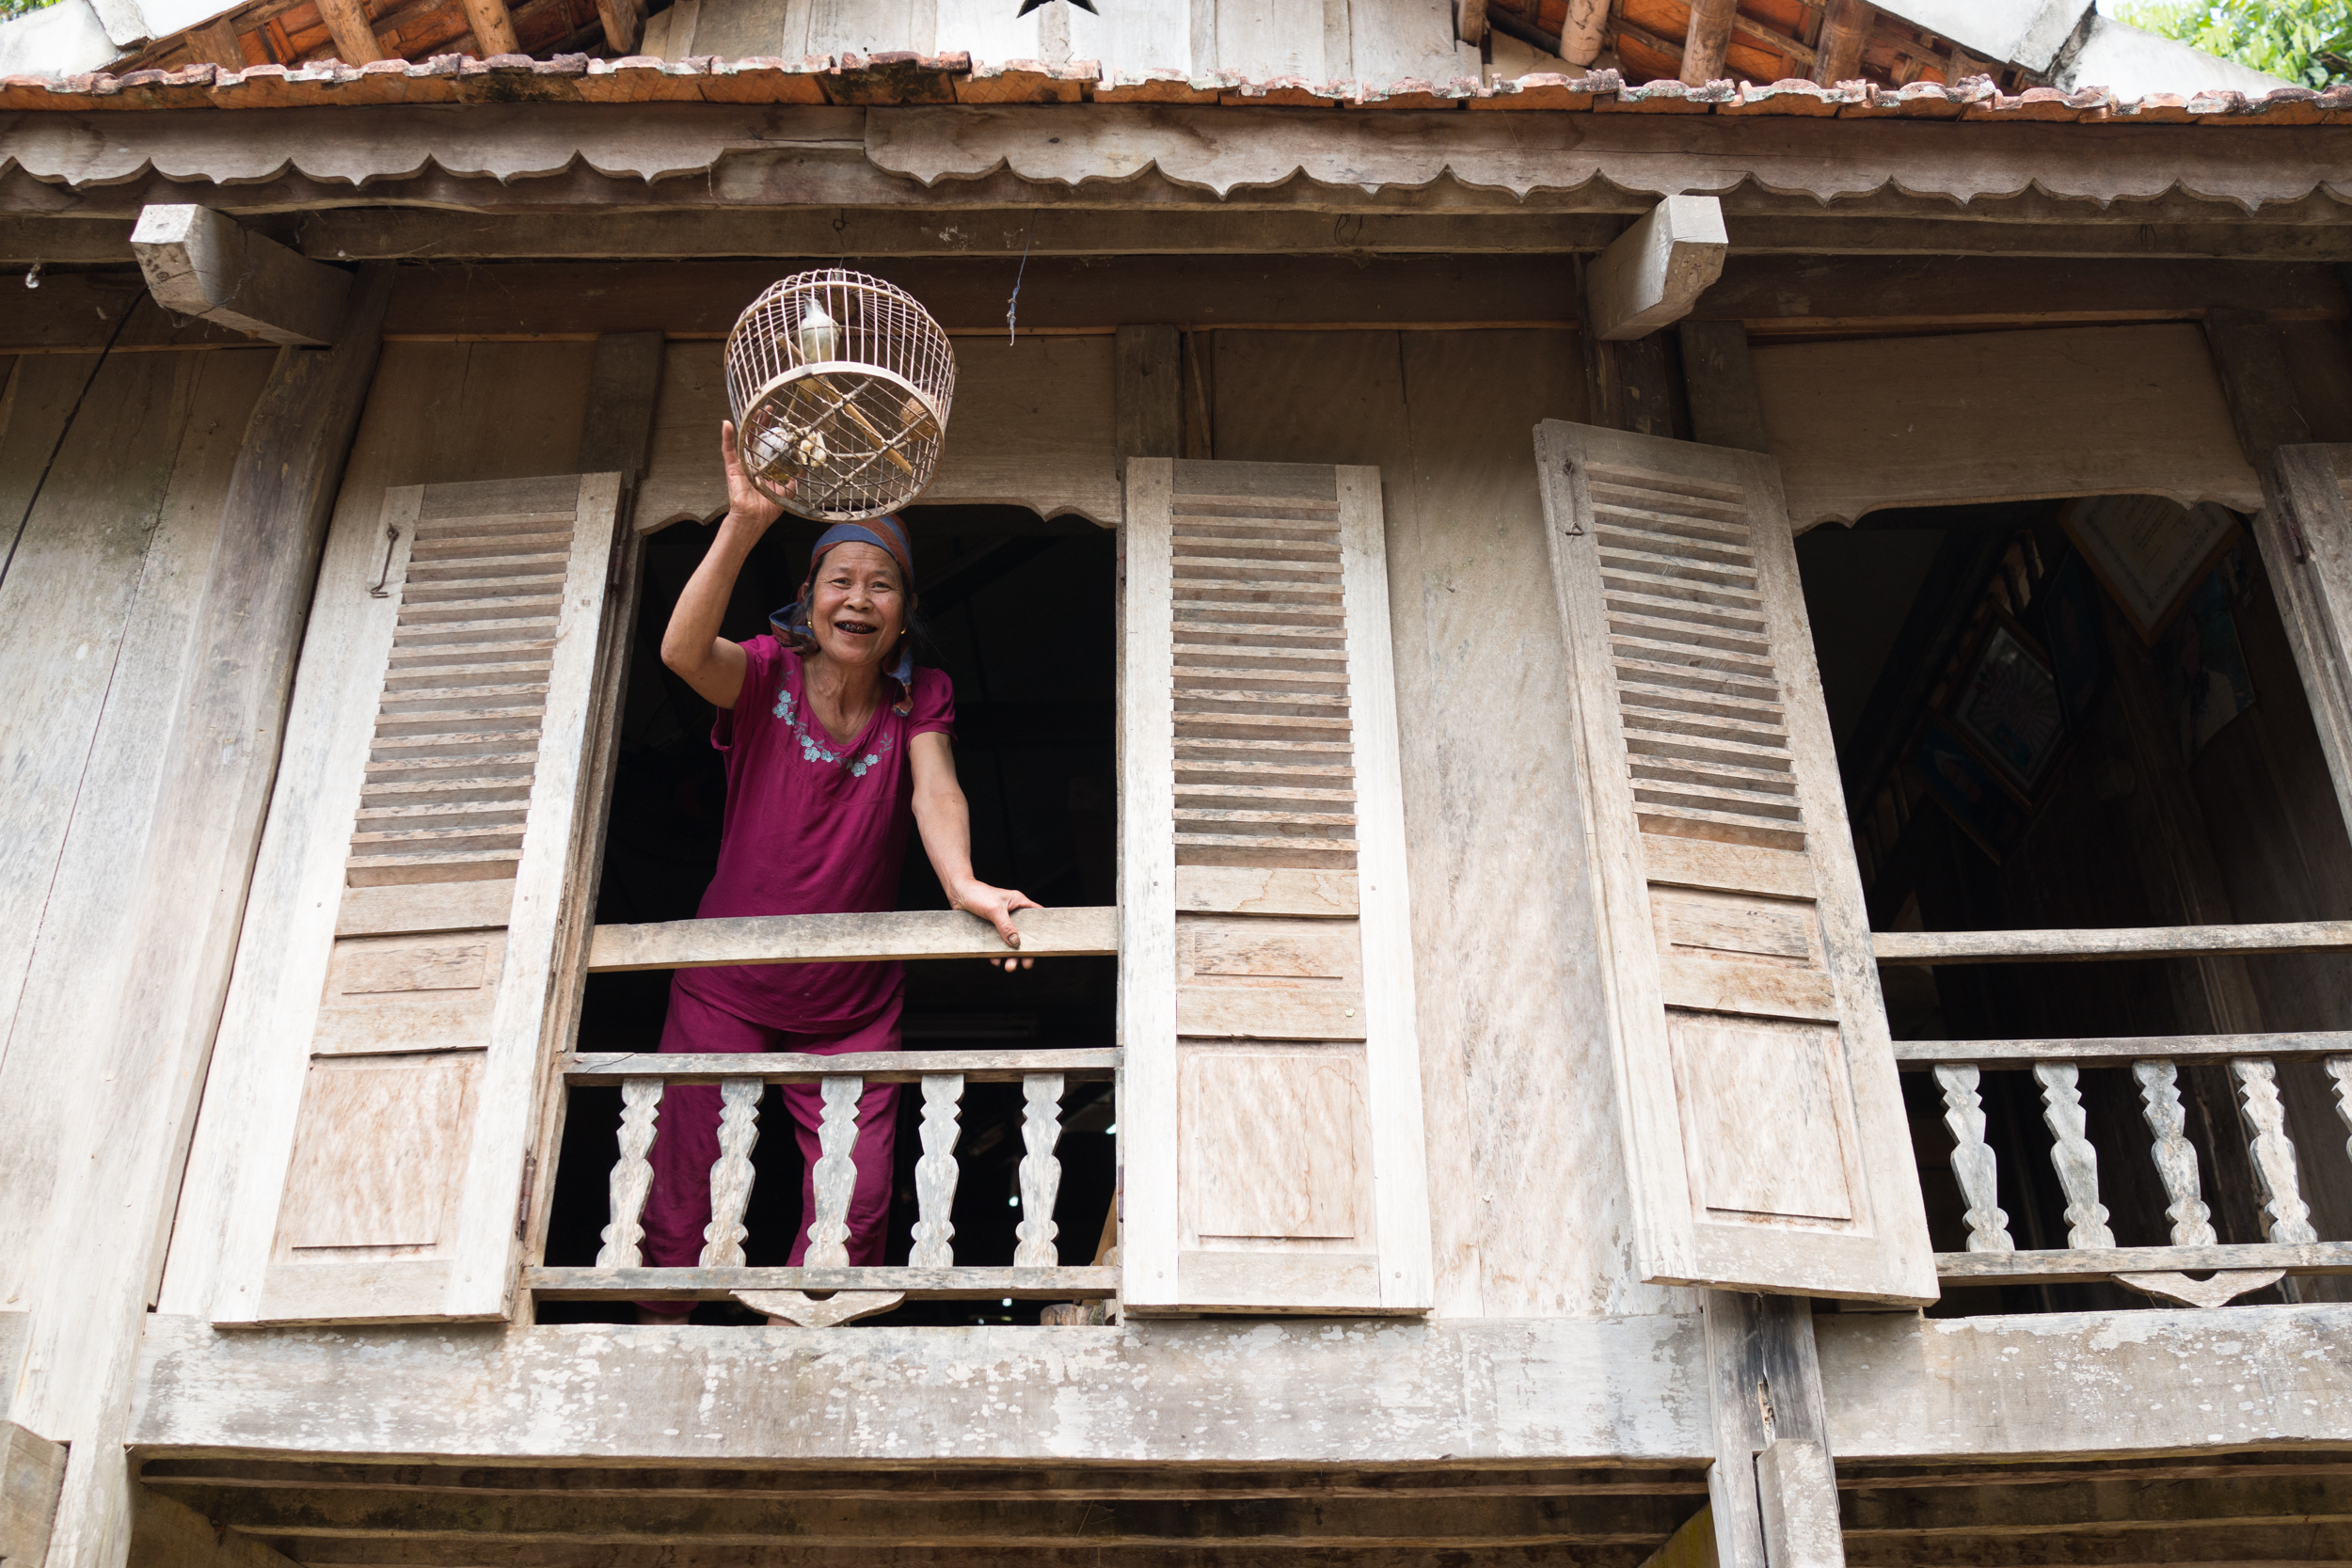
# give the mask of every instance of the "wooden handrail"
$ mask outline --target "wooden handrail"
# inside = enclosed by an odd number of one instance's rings
[[[957,910],[712,919],[595,927],[587,965],[590,974],[747,964],[844,962],[1000,957],[1013,953],[988,924]],[[1017,954],[1023,957],[1116,956],[1120,921],[1116,906],[1024,910],[1013,917],[1023,939]]]
[[[1939,1065],[2026,1066],[2039,1061],[2109,1062],[2142,1060],[2207,1060],[2249,1056],[2283,1059],[2308,1059],[2352,1053],[2352,1031],[2268,1034],[1956,1040],[1895,1040],[1896,1060],[1906,1069],[1920,1070]]]
[[[2045,1283],[2060,1277],[2104,1277],[2118,1274],[2224,1270],[2280,1270],[2294,1275],[2352,1273],[2352,1243],[2319,1243],[2298,1246],[2265,1243],[1965,1252],[1936,1255],[1938,1276],[1947,1283],[1979,1285]]]
[[[2352,922],[2319,922],[2123,928],[2044,929],[1963,932],[1874,932],[1874,953],[1879,964],[1927,966],[1963,963],[2072,961],[2165,957],[2172,958],[2352,949]]]
[[[571,1085],[606,1085],[650,1079],[671,1084],[709,1084],[736,1078],[756,1078],[768,1083],[807,1083],[833,1076],[854,1076],[877,1084],[918,1082],[927,1075],[958,1074],[969,1082],[1019,1082],[1030,1074],[1054,1073],[1074,1082],[1112,1078],[1121,1062],[1120,1051],[1081,1049],[961,1052],[882,1052],[834,1055],[786,1053],[725,1054],[609,1053],[578,1056],[564,1065],[564,1078]]]

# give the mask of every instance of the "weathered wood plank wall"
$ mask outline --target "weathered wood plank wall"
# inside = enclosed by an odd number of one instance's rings
[[[78,1132],[60,1111],[93,1055],[87,1024],[129,937],[119,914],[136,863],[123,855],[172,804],[156,797],[162,751],[155,743],[187,673],[188,635],[223,526],[222,502],[245,424],[277,356],[265,350],[110,356],[27,356],[15,360],[0,438],[0,531],[8,538],[0,600],[0,777],[6,777],[8,831],[0,836],[0,1092],[17,1112],[0,1119],[0,1304],[24,1306],[44,1264],[40,1243],[57,1169]]]

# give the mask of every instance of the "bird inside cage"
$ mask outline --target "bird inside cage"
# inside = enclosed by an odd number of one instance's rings
[[[919,496],[936,469],[953,390],[955,357],[944,332],[911,294],[882,280],[836,267],[794,276],[768,288],[739,318],[726,344],[725,366],[739,452],[747,477],[771,499],[798,515],[826,520],[857,520],[898,510]]]

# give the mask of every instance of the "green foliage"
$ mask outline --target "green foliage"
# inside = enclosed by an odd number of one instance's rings
[[[2302,86],[2318,88],[2352,81],[2352,0],[2141,0],[2114,7],[2118,20]]]
[[[0,22],[6,22],[45,8],[56,3],[56,0],[0,0]]]

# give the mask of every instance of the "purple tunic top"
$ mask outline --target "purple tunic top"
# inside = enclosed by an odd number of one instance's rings
[[[913,816],[910,744],[918,734],[953,731],[953,684],[943,671],[914,668],[908,713],[902,714],[886,699],[852,744],[839,745],[807,706],[802,658],[769,635],[741,643],[749,664],[736,706],[718,713],[712,744],[726,753],[727,794],[718,867],[697,911],[701,918],[892,910]],[[715,967],[677,971],[676,984],[703,1000],[756,1024],[801,1034],[846,1033],[868,1022],[898,993],[904,966],[879,962]]]

